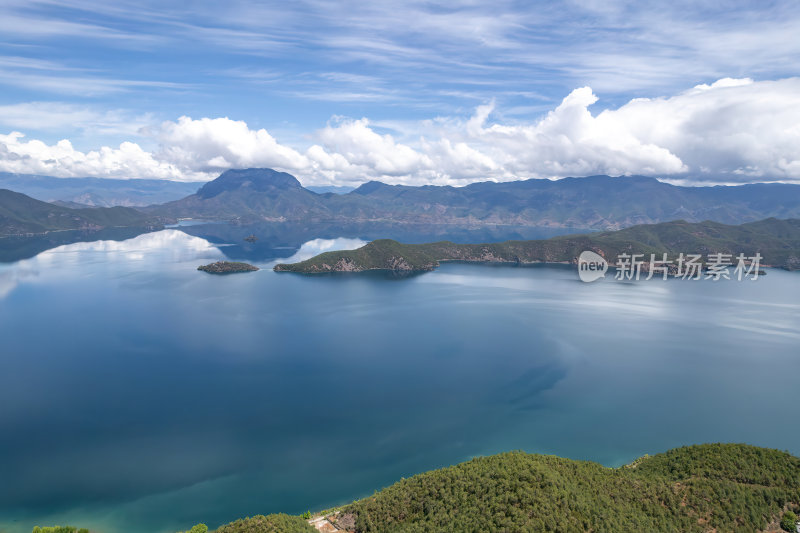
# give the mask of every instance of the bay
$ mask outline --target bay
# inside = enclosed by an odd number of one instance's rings
[[[255,243],[241,243],[251,229],[208,225],[165,230],[126,239],[67,244],[0,266],[0,531],[28,533],[35,524],[70,523],[102,532],[171,532],[202,521],[213,527],[246,515],[274,512],[299,513],[345,503],[415,473],[514,448],[619,466],[641,455],[699,442],[742,442],[800,453],[800,429],[795,422],[800,370],[800,274],[773,270],[756,282],[658,281],[581,283],[571,266],[524,267],[444,264],[436,271],[400,279],[382,274],[304,276],[270,271],[277,260],[299,260],[324,250],[356,247],[372,236],[359,231],[311,228],[275,232]],[[250,261],[263,269],[255,273],[215,276],[196,271],[198,265],[225,258]],[[520,234],[498,232],[484,235],[460,231],[453,240],[499,240]]]

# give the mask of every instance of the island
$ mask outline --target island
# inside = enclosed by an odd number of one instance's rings
[[[666,253],[669,260],[675,260],[679,254],[700,254],[704,258],[717,253],[753,257],[757,253],[762,256],[761,265],[792,270],[800,270],[800,219],[770,219],[738,225],[728,225],[709,221],[697,223],[682,221],[639,225],[620,230],[555,237],[550,239],[477,244],[459,244],[447,241],[419,244],[405,244],[389,239],[375,240],[356,250],[325,252],[307,260],[291,264],[277,264],[274,271],[312,274],[330,272],[359,272],[371,270],[382,270],[404,272],[421,272],[433,270],[443,261],[522,264],[549,263],[575,264],[582,251],[593,251],[613,264],[620,254],[640,254],[647,259],[653,254],[660,258]],[[649,266],[645,261],[643,272]]]
[[[259,271],[258,267],[246,263],[240,262],[219,261],[210,264],[197,267],[197,270],[215,274],[224,274],[246,272]]]

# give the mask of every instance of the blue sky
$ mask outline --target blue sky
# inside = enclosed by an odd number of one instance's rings
[[[800,4],[793,2],[482,2],[127,2],[0,0],[0,170],[51,174],[206,179],[231,166],[273,166],[291,171],[308,183],[354,183],[374,178],[392,182],[461,184],[477,180],[610,173],[647,173],[685,182],[800,181],[797,123],[800,117],[796,76],[800,67]],[[665,132],[645,131],[689,112],[694,114]],[[721,142],[708,118],[722,115],[728,137]],[[774,148],[767,156],[756,156],[764,139]],[[702,138],[689,144],[684,137],[699,130]],[[736,137],[754,137],[749,145]]]

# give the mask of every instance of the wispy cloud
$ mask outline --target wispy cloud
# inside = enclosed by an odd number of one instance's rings
[[[60,19],[36,16],[29,14],[21,15],[5,12],[0,19],[0,30],[4,35],[35,39],[68,37],[81,39],[98,40],[131,44],[156,44],[164,41],[164,37],[138,32],[130,32],[99,25],[75,22]]]
[[[467,180],[481,173],[498,180],[519,172],[548,176],[588,170],[673,172],[677,168],[714,168],[744,180],[757,175],[794,176],[794,151],[751,142],[777,160],[771,161],[708,144],[707,166],[690,146],[628,130],[632,121],[614,123],[629,143],[617,148],[598,141],[592,151],[585,140],[566,138],[570,151],[549,142],[539,129],[575,88],[588,87],[603,98],[572,108],[578,125],[594,128],[614,122],[604,112],[633,108],[633,97],[649,99],[652,118],[672,125],[672,117],[652,111],[669,105],[673,113],[692,113],[673,106],[695,104],[685,89],[724,78],[784,81],[800,75],[799,3],[787,0],[758,3],[734,0],[721,3],[609,0],[540,2],[455,0],[446,4],[417,0],[378,2],[299,0],[287,3],[197,1],[190,5],[152,0],[4,0],[0,6],[0,103],[9,106],[54,99],[79,109],[90,101],[94,109],[128,109],[131,116],[234,117],[252,124],[297,128],[288,137],[307,138],[333,115],[355,116],[349,128],[339,125],[339,135],[361,134],[361,142],[406,153],[400,144],[422,155],[409,157],[421,165],[401,177],[407,180]],[[353,147],[346,167],[321,143],[318,161],[300,148],[294,148],[312,166],[293,169],[327,179],[381,176],[376,168],[406,168],[387,155],[379,165],[353,164],[360,152]],[[472,109],[496,102],[481,136],[463,137]],[[385,143],[371,136],[376,124],[414,124]],[[219,153],[185,169],[199,172],[211,160],[233,164],[232,155],[217,147]],[[525,146],[549,164],[520,163],[514,154]],[[515,139],[518,148],[497,150],[503,133]],[[740,101],[732,102],[742,117],[751,117],[752,108]],[[799,105],[781,92],[782,106]],[[773,91],[758,81],[748,90]],[[450,167],[462,155],[467,169]],[[444,166],[436,169],[424,167],[427,160]],[[775,133],[759,123],[768,139]],[[15,124],[24,124],[24,117],[15,114]],[[660,147],[681,162],[663,156]],[[526,139],[537,132],[546,139]],[[364,116],[374,119],[358,127]],[[783,112],[793,117],[794,107]]]
[[[0,127],[29,131],[50,132],[66,129],[79,132],[83,135],[111,135],[138,136],[141,129],[154,122],[154,117],[150,114],[138,115],[129,111],[120,109],[108,110],[99,110],[85,105],[48,101],[36,101],[7,105],[0,105]]]
[[[184,90],[190,88],[185,84],[163,81],[120,79],[109,78],[98,75],[92,76],[72,76],[56,75],[52,73],[34,73],[0,68],[0,85],[14,86],[46,92],[87,97],[129,91],[136,89]]]

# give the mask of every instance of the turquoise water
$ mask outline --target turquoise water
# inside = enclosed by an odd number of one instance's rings
[[[203,521],[212,527],[242,516],[279,511],[298,513],[347,502],[412,474],[482,455],[513,449],[556,454],[615,465],[684,444],[714,441],[746,442],[800,453],[800,427],[795,423],[800,381],[800,274],[772,270],[757,282],[603,281],[584,285],[570,266],[516,267],[446,264],[434,272],[398,279],[379,274],[306,276],[269,271],[278,256],[300,259],[321,250],[359,246],[362,241],[351,236],[256,244],[259,272],[218,277],[195,271],[196,266],[228,256],[246,256],[247,248],[170,229],[125,240],[73,243],[0,267],[0,531],[28,533],[34,524],[71,523],[104,532],[170,532]]]

